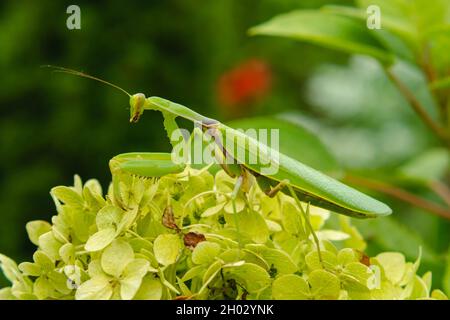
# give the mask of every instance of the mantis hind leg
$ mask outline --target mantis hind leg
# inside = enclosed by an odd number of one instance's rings
[[[267,177],[260,175],[259,174],[256,178],[257,182],[261,189],[265,194],[271,198],[275,197],[276,196],[278,192],[282,191],[289,183],[289,181],[288,180],[284,180],[280,182],[275,185],[273,184],[273,180],[267,178]]]
[[[242,175],[238,177],[232,193],[231,195],[231,199],[233,210],[233,217],[237,235],[238,242],[239,244],[239,248],[242,248],[242,243],[240,235],[240,231],[239,222],[237,218],[236,198],[241,188],[243,183],[244,178]]]
[[[267,178],[261,175],[256,177],[258,184],[265,194],[272,198],[279,192],[287,187],[291,195],[294,199],[302,215],[309,230],[313,237],[313,239],[317,249],[320,262],[322,263],[322,257],[321,253],[319,240],[311,224],[310,219],[309,210],[310,206],[308,201],[306,213],[294,189],[290,184],[288,180],[284,180],[280,182],[273,186],[273,180]]]
[[[236,183],[233,190],[231,194],[231,199],[233,210],[233,216],[234,222],[236,229],[237,237],[239,245],[239,248],[242,248],[242,243],[240,235],[241,234],[239,224],[237,217],[236,199],[240,191],[248,192],[252,183],[251,177],[251,173],[241,166],[241,172],[237,179]]]
[[[318,253],[319,258],[321,265],[323,261],[321,253],[320,244],[319,240],[311,224],[309,212],[310,205],[308,202],[307,206],[306,213],[302,206],[293,187],[288,184],[287,186],[292,196],[295,200],[305,220],[305,222],[309,229],[311,234],[312,234]]]

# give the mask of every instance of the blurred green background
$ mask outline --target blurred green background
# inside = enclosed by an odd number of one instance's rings
[[[38,1],[1,1],[0,6],[0,215],[0,251],[19,262],[29,258],[34,250],[25,233],[25,222],[36,219],[49,220],[56,210],[48,192],[55,185],[71,185],[75,172],[84,179],[97,178],[106,189],[110,178],[108,160],[116,154],[132,151],[169,151],[169,144],[163,131],[161,115],[154,113],[146,114],[138,124],[130,125],[128,121],[128,99],[118,91],[93,81],[52,72],[39,66],[50,64],[81,70],[120,85],[128,91],[161,96],[184,104],[205,115],[227,121],[246,116],[274,116],[306,128],[319,137],[342,167],[355,172],[388,172],[402,165],[436,143],[407,104],[389,82],[376,62],[368,57],[352,56],[285,39],[248,36],[247,30],[277,14],[300,8],[317,8],[332,1],[311,0],[213,0],[129,1],[76,1],[81,10],[81,30],[66,29],[67,7],[73,2],[42,0]],[[373,194],[391,205],[395,211],[394,217],[375,221],[357,223],[370,243],[369,252],[374,253],[381,250],[402,251],[411,260],[416,258],[419,245],[424,249],[424,268],[433,270],[438,286],[444,275],[445,259],[450,237],[448,221],[379,194]],[[420,88],[424,80],[419,71],[405,64],[398,67],[410,85]],[[431,100],[426,92],[417,92],[425,102]],[[333,3],[349,4],[353,2],[341,0]],[[434,197],[423,190],[425,197]]]

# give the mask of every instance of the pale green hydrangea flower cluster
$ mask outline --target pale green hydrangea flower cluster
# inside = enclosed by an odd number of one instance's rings
[[[413,263],[407,262],[401,253],[387,252],[369,258],[363,252],[366,245],[361,236],[346,217],[340,217],[340,230],[326,229],[329,211],[311,207],[309,219],[320,241],[322,262],[309,231],[294,200],[290,197],[280,193],[274,198],[267,197],[255,183],[246,195],[240,194],[233,205],[231,197],[235,181],[220,170],[214,175],[208,171],[187,168],[183,173],[165,176],[159,179],[146,179],[125,175],[118,177],[120,197],[111,186],[105,196],[97,180],[90,180],[83,184],[77,175],[73,187],[58,186],[52,189],[51,194],[55,202],[57,213],[50,222],[30,221],[26,227],[30,240],[38,247],[31,262],[16,263],[5,255],[0,255],[0,266],[12,285],[0,290],[0,299],[297,299],[447,299],[440,290],[431,291],[431,272],[421,277],[416,274],[420,259]]]

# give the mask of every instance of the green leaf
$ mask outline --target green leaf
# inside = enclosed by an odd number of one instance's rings
[[[270,234],[271,233],[275,233],[283,231],[282,226],[278,223],[274,221],[269,219],[265,219],[265,222],[268,228]]]
[[[44,252],[40,250],[37,250],[33,255],[33,259],[37,265],[38,264],[42,269],[42,270],[47,271],[47,272],[53,270],[55,265],[51,258]]]
[[[255,130],[257,134],[260,129],[266,129],[268,133],[272,130],[278,130],[280,140],[275,142],[279,143],[279,151],[288,156],[327,174],[334,176],[340,176],[341,169],[336,160],[319,138],[307,129],[299,124],[294,124],[285,120],[270,116],[266,117],[257,117],[234,120],[227,124],[233,128],[246,130],[250,129]],[[268,137],[266,145],[270,146],[275,143],[269,133]]]
[[[433,290],[433,291],[431,295],[432,298],[438,300],[448,300],[448,298],[441,290],[437,289]],[[1,298],[1,294],[0,296]]]
[[[118,232],[120,232],[129,228],[134,222],[137,216],[139,211],[139,206],[138,208],[137,206],[132,209],[125,212],[121,221],[118,227]]]
[[[342,231],[350,236],[350,238],[344,241],[344,245],[360,251],[364,251],[366,249],[367,245],[362,236],[356,227],[351,224],[349,217],[346,217],[341,215],[340,217],[339,215],[339,220]]]
[[[101,258],[101,264],[102,268],[105,272],[118,278],[122,273],[126,267],[134,258],[134,253],[132,248],[130,244],[124,240],[120,239],[116,239],[103,251]]]
[[[181,295],[186,296],[192,296],[193,294],[192,292],[187,285],[183,282],[181,280],[178,276],[177,279],[177,283],[180,289],[180,291]]]
[[[139,289],[134,297],[134,300],[160,300],[162,297],[163,287],[159,279],[157,279],[152,275],[148,275],[143,278],[142,283]]]
[[[219,244],[207,241],[202,241],[204,242],[201,242],[197,245],[192,253],[192,261],[196,264],[202,264],[211,263],[219,254],[221,249]]]
[[[103,194],[102,187],[99,181],[95,179],[89,179],[84,185],[84,187],[89,189],[92,192],[99,195],[100,197]]]
[[[195,266],[188,269],[181,279],[182,282],[185,282],[192,279],[196,277],[201,277],[206,270],[206,266],[202,265],[197,265],[199,266]]]
[[[72,290],[68,285],[68,279],[64,273],[54,270],[47,275],[50,282],[53,287],[59,292],[63,294],[69,294]]]
[[[33,221],[31,221],[26,224],[26,230],[28,234],[28,236],[31,242],[36,245],[39,245],[38,240],[40,236],[47,232],[51,231],[51,224],[45,221],[37,220]]]
[[[426,285],[426,286],[428,290],[426,291],[430,292],[431,291],[432,283],[432,273],[429,271],[422,276],[422,279]]]
[[[82,199],[81,195],[76,192],[73,188],[69,187],[62,186],[58,186],[51,189],[51,194],[53,195],[59,200],[65,204],[70,206],[79,208],[83,208],[84,204],[84,200]]]
[[[446,263],[443,280],[443,288],[447,295],[450,295],[450,250],[448,250],[446,257]]]
[[[129,239],[129,242],[135,252],[141,252],[141,249],[144,249],[148,251],[153,251],[153,243],[145,239],[141,238],[131,238],[133,239]]]
[[[233,203],[232,201],[228,201],[225,203],[224,210],[225,212],[230,214],[239,213],[243,211],[245,209],[246,205],[245,201],[240,197],[237,197],[235,200],[235,208],[233,207]]]
[[[279,277],[273,282],[272,287],[272,295],[275,300],[304,300],[310,298],[310,289],[308,283],[301,277],[297,275],[291,274],[289,275],[284,275]]]
[[[160,264],[166,266],[172,264],[176,262],[182,249],[182,245],[180,239],[178,235],[172,234],[162,234],[157,237],[154,242],[154,253],[155,257]]]
[[[243,284],[246,289],[249,293],[257,292],[269,286],[270,284],[270,277],[266,270],[259,266],[251,263],[245,263],[238,266],[229,267],[224,266],[224,273],[227,276],[225,277],[235,279],[239,283]]]
[[[423,183],[440,180],[446,173],[450,162],[450,158],[447,150],[442,148],[436,148],[422,153],[417,157],[413,159],[398,169],[398,173],[401,178]]]
[[[97,232],[90,237],[89,238],[85,246],[85,249],[92,252],[101,250],[105,248],[107,246],[115,239],[116,235],[116,230],[113,228],[106,228],[108,229],[103,229]]]
[[[295,273],[298,269],[297,265],[293,261],[289,255],[285,252],[281,250],[273,248],[269,248],[263,245],[248,245],[245,247],[256,253],[263,258],[267,266],[272,267],[276,269],[276,275]]]
[[[134,297],[142,283],[142,278],[147,274],[150,265],[148,261],[143,259],[136,259],[128,264],[123,272],[121,282],[120,280],[121,285],[121,289],[120,293],[123,300],[130,300]]]
[[[329,251],[323,250],[321,250],[322,262],[323,263],[320,262],[319,255],[317,251],[313,251],[307,254],[305,258],[305,261],[307,265],[310,270],[322,269],[322,265],[324,266],[323,267],[332,269],[332,268],[336,267],[337,263],[337,258],[335,254]]]
[[[98,230],[101,230],[110,228],[117,229],[118,226],[121,220],[123,215],[123,211],[119,208],[115,206],[111,205],[109,205],[104,207],[97,213],[96,218],[96,223]]]
[[[440,26],[447,25],[450,21],[449,16],[450,6],[448,0],[437,0],[433,1],[433,6],[430,6],[428,0],[416,0],[412,1],[396,0],[358,0],[358,6],[362,8],[366,8],[370,5],[377,5],[380,7],[382,14],[382,20],[387,19],[390,23],[386,26],[393,30],[391,24],[391,22],[397,21],[397,25],[402,25],[405,32],[411,33],[411,37],[416,38],[419,40],[429,32]]]
[[[202,213],[202,217],[204,218],[212,216],[217,214],[222,211],[226,203],[224,202],[223,202],[211,207],[209,207]]]
[[[33,292],[37,297],[39,299],[45,299],[51,296],[54,290],[54,288],[46,277],[38,277],[34,283],[33,288]]]
[[[316,231],[317,238],[318,236],[319,240],[322,240],[337,241],[341,241],[349,239],[350,237],[348,234],[341,231],[322,229],[324,230]]]
[[[40,236],[38,240],[39,246],[40,249],[44,252],[53,260],[59,260],[59,249],[61,248],[62,244],[62,243],[57,240],[54,235],[52,231],[50,231]]]
[[[330,216],[330,212],[329,210],[314,206],[310,206],[309,208],[310,212],[310,221],[312,226],[314,230],[318,230],[322,229],[323,226]]]
[[[370,281],[373,276],[373,272],[370,268],[363,264],[358,262],[349,262],[344,268],[341,274],[340,278],[345,284],[345,288],[349,291],[353,290],[358,291],[368,291],[368,287],[371,282]]]
[[[73,225],[71,217],[71,211],[65,207],[59,210],[59,214],[52,217],[52,224],[53,222],[52,230],[55,236],[59,241],[64,242],[69,242],[69,240],[72,236],[72,227]]]
[[[11,289],[12,294],[21,300],[34,300],[39,299],[32,293],[33,289],[33,284],[30,280],[26,278],[21,278],[23,279],[17,279],[19,280],[13,282]]]
[[[0,301],[3,300],[16,300],[16,298],[13,294],[11,288],[12,287],[6,287],[1,289],[0,290]]]
[[[20,271],[22,271],[25,275],[32,276],[39,276],[42,274],[42,270],[40,266],[38,264],[29,262],[22,262],[24,263],[20,263],[18,267]]]
[[[90,210],[95,211],[97,211],[104,207],[106,202],[103,198],[102,195],[102,189],[98,181],[93,179],[91,179],[85,183],[83,190],[83,197],[87,203]]]
[[[382,29],[373,31],[373,35],[378,36],[381,32],[383,35],[386,29],[390,34],[398,36],[404,42],[408,45],[410,49],[416,49],[417,44],[416,43],[414,26],[405,18],[404,9],[400,8],[395,8],[395,5],[390,7],[388,6],[398,1],[396,0],[391,0],[369,1],[363,0],[359,2],[360,8],[356,8],[344,6],[330,5],[323,7],[323,10],[357,19],[364,23],[366,23],[368,17],[367,8],[371,5],[381,5],[381,23]]]
[[[0,254],[0,267],[2,270],[7,279],[12,283],[18,279],[20,278],[20,272],[17,265],[13,260],[6,256],[2,254]]]
[[[298,268],[289,255],[283,251],[278,249],[272,249],[268,248],[262,252],[262,256],[267,263],[271,266],[273,265],[276,268],[277,274],[289,274],[298,271]]]
[[[297,208],[297,206],[293,203],[289,201],[283,201],[282,206],[282,215],[281,217],[283,226],[286,231],[294,235],[300,235],[304,236],[304,232],[302,222],[300,216],[300,212]]]
[[[386,51],[364,24],[347,17],[336,15],[328,12],[324,12],[309,10],[299,10],[277,16],[269,21],[258,26],[251,28],[249,32],[253,35],[268,35],[286,37],[309,42],[326,47],[347,52],[353,54],[362,54],[371,56],[385,63],[391,64],[394,58]]]
[[[350,248],[345,248],[341,250],[340,250],[337,256],[338,262],[340,265],[344,265],[343,266],[353,262],[359,262],[360,258],[360,254],[357,253],[354,249]]]
[[[203,276],[203,284],[199,291],[197,292],[201,295],[206,290],[209,284],[217,275],[222,268],[222,262],[220,261],[214,261],[209,267],[206,271]]]
[[[413,288],[410,297],[409,295],[409,299],[415,299],[428,298],[429,294],[428,288],[427,285],[423,279],[416,275],[414,278],[413,284]]]
[[[385,275],[388,280],[394,284],[399,283],[402,279],[406,269],[406,264],[404,255],[400,253],[394,252],[384,252],[377,255],[376,258],[383,268]]]
[[[74,177],[74,185],[73,189],[78,193],[81,194],[83,185],[81,177],[79,175],[75,174]]]
[[[59,250],[59,254],[63,262],[67,264],[71,264],[74,262],[75,258],[75,247],[70,243],[65,243]]]
[[[269,230],[265,220],[262,215],[255,211],[250,209],[251,210],[245,210],[237,214],[236,218],[238,223],[240,227],[240,231],[251,239],[257,243],[264,243],[268,240],[269,236]]]
[[[311,286],[311,292],[315,299],[323,300],[321,299],[329,300],[333,300],[338,298],[340,293],[340,282],[337,276],[329,272],[324,270],[319,269],[313,271],[309,274],[308,281]]]
[[[81,284],[81,285],[77,290],[75,296],[75,300],[109,300],[113,293],[113,289],[111,286],[107,277],[103,277],[95,277]]]
[[[100,259],[95,259],[90,262],[88,266],[88,273],[91,278],[93,278],[99,276],[105,276],[107,275],[103,272]]]
[[[95,220],[95,216],[89,212],[85,210],[77,209],[73,209],[71,212],[71,226],[73,230],[75,237],[77,238],[82,242],[86,242],[90,235],[91,227]]]

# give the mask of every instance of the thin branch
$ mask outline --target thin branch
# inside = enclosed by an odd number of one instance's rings
[[[423,48],[423,52],[421,64],[429,83],[431,83],[435,81],[437,77],[436,72],[433,67],[433,64],[431,60],[430,44],[428,43],[429,44],[425,44]]]
[[[432,119],[420,102],[410,90],[390,69],[386,69],[386,73],[391,80],[397,87],[402,94],[409,103],[414,110],[427,126],[442,140],[448,145],[449,143],[449,137],[445,129]]]
[[[428,184],[430,189],[435,193],[449,206],[450,206],[450,190],[447,185],[439,181],[432,181]]]
[[[433,214],[441,217],[450,220],[450,211],[443,207],[437,204],[417,196],[407,191],[392,185],[382,182],[369,179],[362,177],[347,174],[344,180],[348,183],[361,186],[393,197],[427,211]]]
[[[428,81],[428,86],[436,82],[438,77],[436,70],[434,68],[432,60],[432,56],[430,51],[431,47],[430,43],[426,43],[428,44],[424,44],[423,51],[422,60],[421,64]],[[448,115],[448,109],[446,105],[447,94],[446,94],[445,90],[431,90],[431,94],[435,99],[438,105],[439,110],[442,121],[447,121]]]

